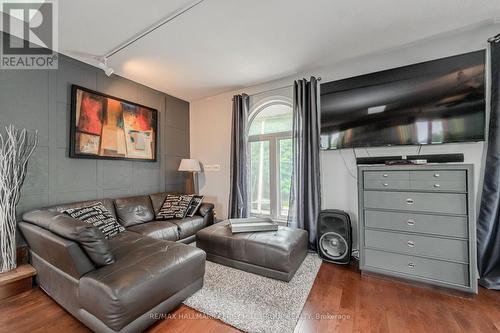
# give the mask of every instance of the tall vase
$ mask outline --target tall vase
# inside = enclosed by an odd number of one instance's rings
[[[11,125],[5,128],[5,134],[0,133],[0,273],[4,273],[17,267],[16,256],[16,227],[17,223],[16,212],[16,207],[20,198],[20,192],[26,176],[28,162],[36,147],[37,143],[37,131],[31,133],[24,129],[20,130]]]
[[[2,200],[0,206],[0,247],[1,251],[0,262],[0,273],[4,273],[16,268],[17,264],[16,251],[16,211],[15,206],[11,204],[6,200]]]

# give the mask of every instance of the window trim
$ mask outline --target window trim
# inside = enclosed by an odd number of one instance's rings
[[[270,215],[256,214],[251,214],[251,199],[249,202],[248,210],[251,216],[260,217],[269,217],[281,224],[287,223],[287,217],[281,215],[280,208],[280,195],[278,190],[279,182],[280,161],[278,161],[278,142],[283,139],[292,139],[292,130],[280,132],[264,134],[250,135],[250,128],[257,115],[268,107],[275,105],[282,105],[290,107],[293,114],[293,107],[292,100],[282,96],[278,97],[274,96],[264,100],[251,109],[249,118],[247,132],[247,143],[248,151],[250,151],[250,143],[254,142],[267,141],[269,142],[269,159],[270,193]],[[248,183],[250,184],[251,171],[250,167],[251,161],[249,158],[248,163],[248,176],[249,178]],[[251,198],[251,189],[249,186],[249,198]]]
[[[252,123],[257,115],[262,111],[268,107],[275,105],[282,105],[287,106],[291,108],[293,114],[293,104],[291,99],[282,96],[278,97],[274,96],[274,97],[267,98],[262,101],[253,107],[252,108],[249,114],[247,133],[246,133],[248,138],[250,130],[250,128]]]
[[[280,189],[277,194],[276,200],[277,200],[276,204],[277,210],[277,219],[280,221],[284,221],[288,222],[288,215],[281,215],[281,205],[282,201],[281,192]],[[280,150],[277,150],[276,155],[276,157],[280,157],[279,159],[277,159],[278,163],[276,167],[277,167],[277,188],[281,189],[281,171],[280,173],[281,163],[281,157]],[[279,137],[276,142],[277,144],[277,148],[280,144],[280,141],[285,140],[292,140],[292,144],[293,144],[292,131],[289,131],[289,136],[283,137]],[[290,190],[289,188],[290,194],[292,189],[290,185]],[[293,145],[292,147],[293,150]],[[292,174],[291,177],[293,176]]]

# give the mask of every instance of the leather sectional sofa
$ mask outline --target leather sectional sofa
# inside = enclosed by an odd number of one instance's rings
[[[161,207],[167,193],[160,193],[151,195],[116,199],[102,199],[55,206],[26,213],[18,225],[30,248],[31,262],[37,270],[37,281],[42,289],[69,312],[95,332],[139,332],[176,307],[185,299],[202,287],[206,256],[205,252],[195,247],[183,244],[194,240],[196,232],[212,224],[214,219],[213,204],[203,203],[194,217],[155,222],[155,214]],[[93,226],[60,212],[66,209],[86,206],[97,202],[102,203],[127,230],[108,240]]]

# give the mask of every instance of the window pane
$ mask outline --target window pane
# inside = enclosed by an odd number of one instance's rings
[[[292,139],[280,139],[279,142],[279,158],[278,156],[279,164],[279,215],[286,217],[288,216],[289,202],[291,184],[292,172],[292,158],[293,152],[292,143]]]
[[[270,186],[270,168],[269,141],[250,142],[250,154],[251,158],[250,163],[251,199],[251,214],[267,215],[271,215]]]
[[[252,121],[249,132],[249,135],[255,135],[275,133],[290,131],[292,130],[293,121],[292,116],[293,116],[292,109],[290,106],[282,104],[275,104],[267,107],[258,113]]]

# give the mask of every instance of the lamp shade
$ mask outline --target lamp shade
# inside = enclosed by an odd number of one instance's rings
[[[178,169],[178,171],[184,171],[197,172],[201,171],[200,164],[198,160],[194,159],[182,159]]]

